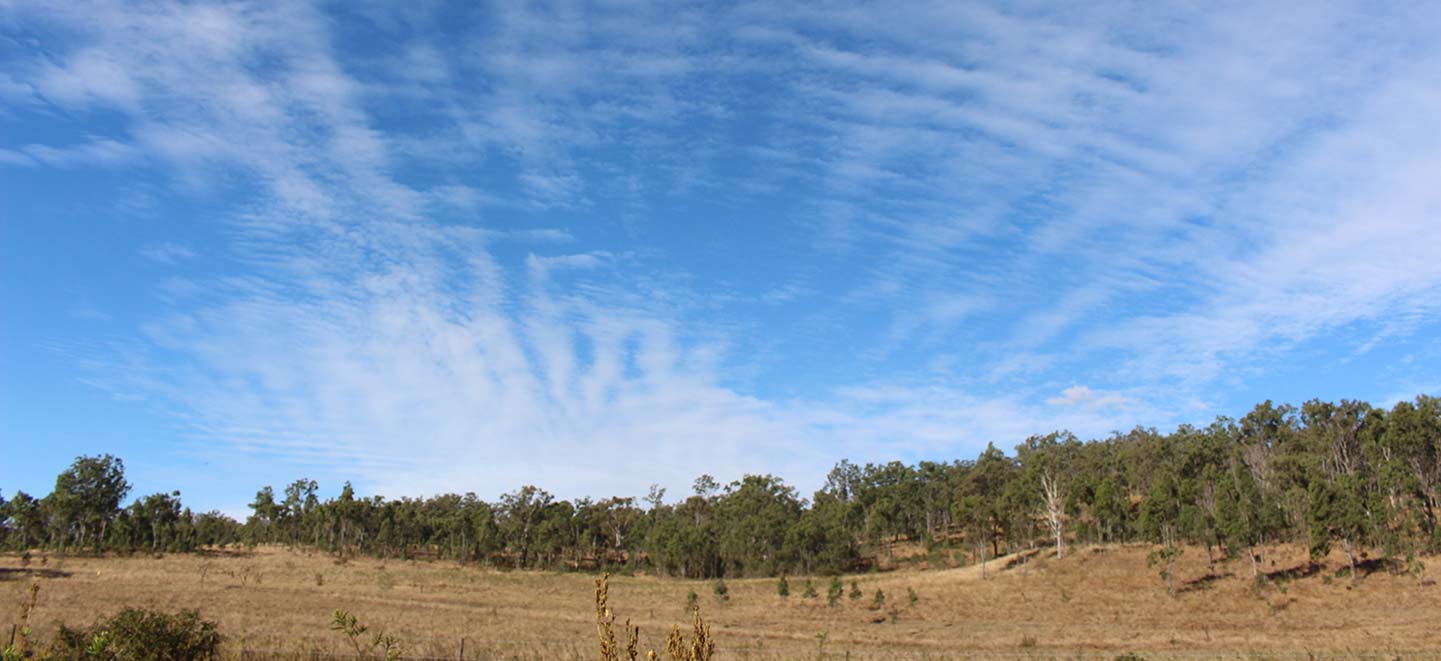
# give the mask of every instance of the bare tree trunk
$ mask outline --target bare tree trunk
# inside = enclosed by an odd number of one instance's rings
[[[1356,566],[1352,543],[1350,537],[1343,538],[1344,546],[1348,559],[1350,571],[1350,581],[1353,586],[1357,582]]]
[[[1054,536],[1057,559],[1061,558],[1064,552],[1063,529],[1063,505],[1057,480],[1047,470],[1041,474],[1041,484],[1046,510],[1047,522]]]

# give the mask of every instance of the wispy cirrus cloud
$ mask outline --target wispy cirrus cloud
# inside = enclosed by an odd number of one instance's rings
[[[219,201],[219,244],[155,241],[139,249],[163,278],[149,285],[161,302],[130,335],[71,342],[91,384],[165,410],[196,452],[256,457],[397,493],[513,488],[519,480],[566,486],[567,495],[634,492],[652,481],[681,486],[699,472],[773,471],[804,482],[834,459],[951,458],[1063,427],[1084,435],[1234,412],[1201,393],[1347,325],[1392,324],[1386,344],[1435,331],[1441,276],[1435,266],[1441,145],[1428,136],[1441,70],[1433,12],[1328,2],[1304,13],[1265,7],[1096,7],[1086,13],[948,2],[886,9],[837,3],[786,9],[767,4],[608,8],[574,4],[397,8],[205,3],[147,6],[99,3],[5,8],[4,28],[47,46],[6,52],[0,121],[22,116],[69,138],[0,142],[0,167],[81,168],[147,162],[185,195]]]

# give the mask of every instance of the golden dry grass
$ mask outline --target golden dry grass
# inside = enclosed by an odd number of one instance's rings
[[[814,578],[821,599],[801,599],[804,578],[792,577],[790,598],[777,597],[774,579],[730,580],[730,601],[718,602],[709,582],[613,576],[609,600],[618,618],[639,624],[644,646],[662,648],[673,623],[689,623],[685,595],[693,589],[714,632],[720,658],[817,658],[822,635],[827,658],[1111,657],[1131,651],[1148,658],[1179,656],[1240,658],[1298,656],[1441,658],[1441,586],[1378,570],[1352,588],[1345,578],[1323,579],[1345,563],[1333,556],[1321,572],[1252,591],[1248,563],[1217,564],[1214,580],[1202,549],[1189,549],[1178,564],[1179,596],[1170,598],[1155,569],[1146,567],[1144,546],[1079,549],[1060,561],[1040,553],[1003,571],[1004,558],[992,562],[985,580],[978,567],[856,576],[865,596],[827,608],[824,597],[828,578]],[[332,610],[345,608],[371,627],[400,637],[408,657],[456,658],[463,638],[468,658],[594,658],[597,650],[593,575],[497,571],[435,561],[410,562],[361,559],[342,564],[327,556],[264,547],[252,554],[208,557],[181,554],[167,557],[33,559],[27,569],[16,556],[0,557],[0,632],[8,634],[36,569],[42,586],[32,623],[45,636],[60,622],[84,625],[129,605],[166,609],[193,608],[220,622],[230,653],[246,650],[284,653],[310,649],[344,655],[348,644],[328,628]],[[1282,572],[1306,564],[1300,551],[1273,551],[1271,571]],[[874,611],[871,600],[878,587],[887,595],[886,607]],[[908,586],[919,598],[908,604]]]

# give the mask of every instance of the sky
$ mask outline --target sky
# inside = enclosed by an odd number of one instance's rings
[[[807,495],[836,461],[955,460],[1061,428],[1091,439],[1140,426],[1164,429],[1245,414],[1256,402],[1361,399],[1382,405],[1441,391],[1441,13],[1428,2],[775,3],[147,2],[0,0],[0,493],[44,493],[77,454],[121,456],[137,495],[179,488],[188,506],[243,515],[255,490],[305,477],[392,497],[473,491],[487,500],[532,482],[562,497],[644,495],[653,482],[682,498],[697,475],[780,474]]]

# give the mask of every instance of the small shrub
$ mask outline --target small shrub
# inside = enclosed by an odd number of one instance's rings
[[[688,591],[687,598],[687,602],[686,611],[694,611],[698,606],[698,595],[693,589]]]
[[[872,609],[881,609],[885,604],[886,597],[884,593],[879,587],[873,596],[872,605]]]
[[[909,606],[914,606],[918,601],[918,595],[911,586],[907,586],[907,597]]]
[[[1032,648],[1036,646],[1037,642],[1036,638],[1029,635],[1023,635],[1020,643],[1020,647],[1025,648]]]
[[[317,572],[314,574],[315,586],[320,587],[324,585],[324,574],[321,572]]]
[[[108,620],[87,628],[71,628],[61,624],[44,658],[90,659],[95,660],[146,659],[165,661],[218,658],[218,649],[222,639],[215,622],[203,620],[195,610],[183,610],[174,614],[135,608],[127,608]]]
[[[807,599],[818,598],[818,593],[811,579],[807,579],[805,583],[805,588],[802,596]]]
[[[362,636],[370,629],[365,625],[361,624],[354,615],[342,609],[337,609],[332,612],[332,621],[329,629],[342,633],[347,638],[356,651],[357,658],[366,658],[365,646],[361,644]],[[400,644],[397,638],[383,632],[377,632],[371,637],[369,647],[380,651],[386,661],[395,661],[401,658],[401,651]]]
[[[844,589],[841,579],[833,576],[828,587],[827,598],[828,607],[834,607],[843,593]]]
[[[779,577],[777,584],[777,592],[780,597],[785,598],[789,598],[790,590],[787,578],[783,575]]]
[[[859,600],[863,595],[857,581],[853,579],[851,582],[851,586],[848,595],[851,600]]]
[[[713,586],[713,592],[717,600],[724,602],[729,600],[728,588],[723,579],[718,579]]]

